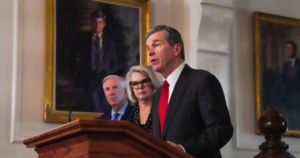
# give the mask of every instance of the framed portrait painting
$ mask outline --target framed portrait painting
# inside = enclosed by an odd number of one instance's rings
[[[258,12],[254,12],[254,41],[255,89],[256,119],[257,122],[263,111],[270,107],[273,107],[283,114],[287,120],[288,126],[288,130],[285,134],[285,136],[300,137],[300,51],[296,48],[300,47],[300,20],[281,16]],[[258,133],[257,124],[256,126],[256,132]]]
[[[46,25],[47,29],[47,42],[45,92],[45,112],[44,117],[47,122],[67,122],[68,113],[75,104],[76,106],[72,114],[72,121],[79,118],[86,119],[90,119],[98,117],[110,106],[106,100],[103,89],[102,81],[106,76],[114,74],[124,77],[131,66],[147,63],[147,59],[144,36],[150,27],[150,0],[47,0],[47,21]]]

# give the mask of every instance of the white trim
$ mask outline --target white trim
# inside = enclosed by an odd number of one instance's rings
[[[198,43],[198,49],[207,51],[212,52],[225,53],[229,53],[230,41],[230,37],[232,28],[233,20],[233,12],[231,7],[215,5],[216,4],[201,3],[202,9],[202,14],[201,21],[199,29],[198,38],[197,45]]]
[[[20,113],[21,105],[20,107],[21,99],[21,86],[22,66],[21,68],[22,62],[22,28],[23,20],[22,16],[23,10],[23,0],[14,0],[13,3],[13,13],[14,11],[13,20],[13,46],[12,77],[12,99],[11,104],[12,102],[11,115],[11,123],[10,138],[10,142],[13,143],[21,143],[24,138],[26,138],[27,137],[21,136],[20,135]]]

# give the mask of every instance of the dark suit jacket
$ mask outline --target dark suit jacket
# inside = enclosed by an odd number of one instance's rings
[[[173,142],[182,145],[186,151],[188,153],[195,157],[208,158],[221,158],[220,149],[231,139],[233,132],[233,128],[231,124],[230,118],[222,88],[215,76],[204,70],[196,70],[192,69],[186,64],[178,79],[169,102],[162,135],[160,133],[160,127],[158,109],[161,92],[162,88],[158,89],[153,98],[153,105],[152,109],[153,121],[153,134],[158,137],[164,140]]]
[[[292,71],[290,75],[289,72],[289,62],[285,62],[283,65],[283,89],[281,90],[283,98],[283,102],[286,106],[295,107],[299,107],[300,101],[299,97],[300,95],[300,60],[297,58],[292,69]],[[293,109],[292,107],[291,109]]]
[[[133,109],[133,106],[128,103],[128,104],[127,106],[124,114],[121,118],[121,120],[130,120],[131,116],[130,115]],[[106,112],[97,119],[100,119],[111,120],[111,110],[112,110],[111,106],[108,108],[107,108]]]
[[[290,76],[289,75],[289,64],[288,60],[287,62],[284,62],[283,67],[283,78],[284,82],[299,82],[300,76],[300,60],[297,58],[296,58],[293,69],[292,68],[292,72]]]
[[[83,32],[79,33],[72,45],[71,52],[69,59],[69,64],[72,71],[76,76],[76,84],[79,85],[85,84],[90,80],[92,79],[91,72],[91,65],[92,49],[93,35],[94,35],[92,31],[85,31],[87,32]],[[115,44],[112,39],[111,39],[107,36],[104,34],[102,34],[102,46],[104,55],[103,56],[103,64],[105,68],[103,72],[101,72],[103,78],[104,77],[109,74],[113,72],[117,69],[117,64],[116,57]]]
[[[104,34],[102,34],[103,61],[101,61],[104,68],[101,72],[97,72],[92,70],[91,66],[93,45],[92,46],[94,33],[91,31],[86,31],[78,34],[72,45],[69,57],[69,67],[74,77],[74,85],[77,87],[82,87],[84,91],[82,92],[87,93],[95,85],[105,77],[115,71],[117,68],[115,45],[114,41]],[[95,102],[92,93],[86,97],[88,98],[83,101],[86,106],[81,106],[80,111],[84,111],[101,112],[105,111],[106,107],[110,107],[106,100],[104,94],[103,88],[101,84],[98,84],[98,88],[94,88],[93,92],[98,91],[99,97],[98,95],[99,101]]]
[[[283,65],[283,69],[282,76],[283,78],[282,87],[283,88],[278,91],[281,93],[280,104],[276,108],[286,116],[288,120],[289,129],[299,129],[300,125],[298,119],[296,119],[300,114],[300,61],[297,57],[290,75],[289,72],[289,62],[285,62]]]

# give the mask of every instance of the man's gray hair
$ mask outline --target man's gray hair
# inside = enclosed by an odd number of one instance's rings
[[[165,33],[165,38],[167,42],[168,42],[170,46],[173,46],[178,43],[181,45],[181,57],[184,61],[185,57],[184,52],[184,46],[183,41],[179,32],[175,29],[171,27],[164,25],[158,25],[152,28],[146,33],[145,38],[146,40],[153,34],[160,31],[164,31]]]
[[[126,82],[124,78],[117,75],[109,75],[107,76],[102,80],[103,86],[104,89],[104,84],[107,80],[112,79],[116,79],[114,78],[120,79],[120,85],[124,88],[126,88]]]

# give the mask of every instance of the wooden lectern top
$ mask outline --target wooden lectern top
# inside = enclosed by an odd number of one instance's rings
[[[40,157],[59,157],[57,156],[70,157],[80,156],[87,157],[165,157],[193,157],[171,146],[162,140],[152,135],[127,121],[114,121],[92,120],[83,120],[79,119],[48,131],[24,140],[23,143],[28,147],[35,147]]]

